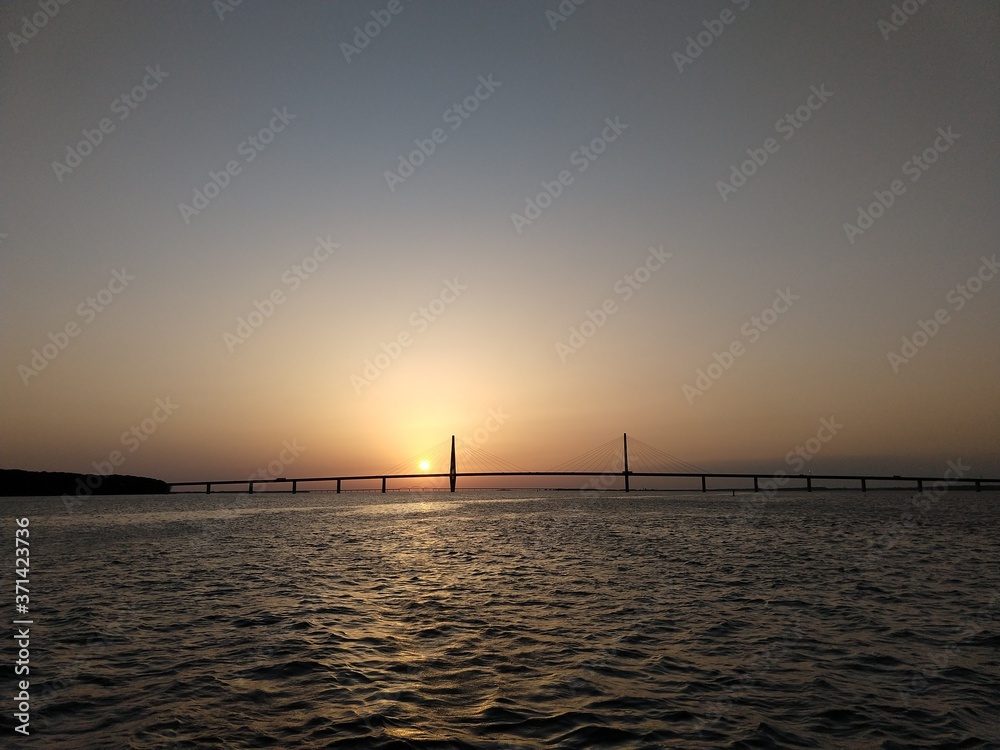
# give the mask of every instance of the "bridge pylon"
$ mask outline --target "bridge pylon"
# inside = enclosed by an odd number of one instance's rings
[[[450,485],[450,490],[453,494],[456,489],[457,474],[455,440],[455,436],[453,434],[451,441],[451,446],[450,469],[449,475]]]
[[[623,476],[624,474],[624,489],[626,493],[630,493],[629,475],[628,454],[627,433],[623,433],[623,443],[624,465]]]

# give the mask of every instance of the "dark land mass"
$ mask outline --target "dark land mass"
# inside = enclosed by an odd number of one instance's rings
[[[52,496],[82,494],[118,495],[123,494],[159,494],[169,492],[169,485],[164,481],[152,478],[113,474],[109,475],[82,474],[66,472],[46,472],[11,469],[0,469],[0,496]]]

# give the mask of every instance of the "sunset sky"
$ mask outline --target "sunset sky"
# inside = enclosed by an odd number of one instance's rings
[[[842,426],[809,462],[810,471],[941,472],[959,457],[981,476],[1000,475],[1000,164],[1000,4],[975,0],[959,3],[652,2],[633,0],[458,2],[111,2],[6,2],[0,12],[0,106],[4,137],[0,143],[0,467],[83,472],[120,450],[119,472],[180,480],[245,477],[297,444],[287,476],[383,471],[454,434],[523,467],[549,468],[625,432],[691,463],[715,470],[788,470],[785,456],[832,419]]]

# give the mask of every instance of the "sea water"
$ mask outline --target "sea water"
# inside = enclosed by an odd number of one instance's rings
[[[951,492],[919,502],[912,492],[759,494],[461,492],[453,493],[281,493],[90,497],[68,511],[60,498],[6,498],[9,570],[13,570],[15,517],[31,520],[31,736],[14,733],[11,705],[4,713],[2,746],[61,748],[433,748],[1000,747],[1000,493]]]

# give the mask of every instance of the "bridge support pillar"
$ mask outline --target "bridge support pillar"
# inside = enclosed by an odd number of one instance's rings
[[[866,486],[866,480],[863,476],[860,481],[861,481],[861,489],[864,495],[867,491]]]
[[[381,491],[383,494],[386,493],[386,477],[383,476],[382,478]]]
[[[753,486],[754,492],[759,492],[758,479],[758,477],[754,475],[753,480]]]
[[[918,492],[923,492],[923,483],[922,479],[917,479],[917,486]]]
[[[338,478],[336,481],[336,493],[340,495],[341,489],[341,479]]]
[[[975,487],[977,492],[981,492],[981,483],[979,479],[978,478],[975,482]]]
[[[253,495],[254,491],[253,487],[254,483],[252,481],[248,483],[248,493]]]
[[[812,491],[811,475],[806,477],[807,481],[807,491],[810,492]]]
[[[702,474],[701,479],[701,489],[702,493],[707,491],[706,484],[706,476]]]
[[[292,493],[295,494],[297,493],[297,480],[293,480],[292,483]]]
[[[205,494],[211,494],[211,483],[206,483],[206,487]]]

